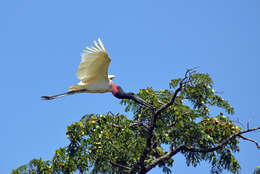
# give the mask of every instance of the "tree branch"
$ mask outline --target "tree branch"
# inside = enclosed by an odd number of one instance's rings
[[[260,148],[257,142],[256,141],[245,137],[240,134],[242,134],[258,130],[260,129],[260,127],[255,127],[257,128],[247,129],[245,130],[232,135],[225,139],[220,142],[222,143],[220,143],[214,147],[210,148],[197,148],[185,146],[183,145],[176,148],[175,147],[171,148],[171,150],[164,155],[154,160],[146,167],[142,170],[141,170],[140,174],[142,174],[146,173],[156,166],[158,164],[161,162],[171,158],[173,156],[179,152],[183,150],[191,152],[203,152],[207,153],[208,152],[212,152],[217,150],[221,148],[225,145],[232,139],[238,136],[244,139],[255,143],[258,149],[259,148]]]
[[[112,161],[110,161],[111,164],[117,167],[120,167],[127,170],[128,170],[132,169],[128,167],[114,162]]]
[[[144,161],[151,150],[152,146],[152,139],[154,135],[154,129],[156,126],[156,121],[157,121],[160,114],[170,106],[173,104],[178,94],[183,88],[186,84],[190,82],[190,76],[194,71],[194,69],[190,69],[186,71],[185,76],[181,81],[179,84],[179,86],[175,91],[171,99],[168,103],[162,105],[153,115],[149,125],[148,134],[146,141],[146,145],[139,160],[129,172],[129,174],[132,174],[137,172],[140,167],[141,169],[140,173],[143,173],[143,169],[145,169],[144,165]]]
[[[140,122],[133,122],[135,123],[131,123],[130,126],[131,127],[138,126],[142,126],[147,129],[149,129],[149,127],[146,123]]]
[[[245,133],[255,131],[259,129],[260,129],[260,127],[255,127],[257,128],[247,129],[245,130],[232,135],[225,139],[220,143],[214,147],[212,148],[196,148],[184,146],[179,147],[183,149],[181,150],[186,150],[192,152],[212,152],[219,149],[226,144],[232,139],[235,137]]]
[[[257,148],[260,149],[260,147],[257,141],[254,140],[243,136],[241,135],[239,135],[239,137],[245,140],[250,141],[256,144]]]
[[[153,168],[158,164],[161,162],[169,159],[180,151],[181,151],[181,149],[177,149],[173,148],[171,150],[164,155],[160,156],[162,157],[157,158],[150,163],[147,167],[143,168],[140,172],[140,174],[144,174],[151,170]]]
[[[146,123],[140,122],[132,122],[134,123],[130,123],[129,127],[130,125],[130,127],[141,126],[147,129],[149,129],[149,127]],[[123,128],[123,126],[121,125],[119,125],[109,122],[107,124],[113,127],[118,128]]]
[[[144,149],[139,161],[135,164],[135,165],[129,172],[129,174],[132,174],[137,172],[138,168],[143,168],[144,166],[144,161],[151,149],[152,139],[154,135],[154,131],[153,133],[159,114],[160,116],[161,112],[168,108],[175,100],[176,97],[179,92],[181,91],[182,87],[179,87],[175,92],[170,102],[164,105],[158,110],[156,111],[152,117],[149,128],[147,140],[146,138],[146,147]]]

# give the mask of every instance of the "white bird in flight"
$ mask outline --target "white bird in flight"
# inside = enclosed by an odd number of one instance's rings
[[[80,81],[78,84],[70,86],[69,91],[61,94],[49,96],[42,96],[43,99],[49,100],[64,96],[69,95],[80,93],[100,93],[111,92],[116,98],[123,99],[130,99],[138,103],[154,108],[154,106],[146,102],[135,94],[131,92],[126,93],[119,85],[114,84],[112,80],[116,76],[112,75],[108,75],[108,68],[111,60],[106,51],[104,45],[98,37],[98,42],[94,40],[95,47],[86,47],[86,48],[81,55],[82,59],[78,69],[77,76]]]

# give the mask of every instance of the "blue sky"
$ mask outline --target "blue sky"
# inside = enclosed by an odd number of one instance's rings
[[[79,120],[84,114],[90,113],[123,112],[123,106],[119,105],[119,101],[110,94],[90,94],[71,96],[53,101],[40,101],[40,95],[54,94],[66,91],[69,86],[78,82],[76,73],[80,59],[80,53],[84,46],[92,44],[93,40],[101,37],[112,60],[109,73],[118,76],[113,80],[127,91],[137,92],[140,88],[152,86],[156,89],[168,88],[169,79],[181,77],[187,68],[199,66],[199,72],[210,73],[215,83],[214,90],[223,92],[223,97],[229,101],[235,108],[234,118],[239,118],[242,123],[250,122],[250,127],[260,126],[259,98],[260,52],[260,0],[254,0],[220,0],[216,1],[196,0],[177,1],[169,0],[160,1],[146,0],[117,1],[61,0],[13,0],[0,2],[0,32],[1,82],[0,89],[1,93],[0,160],[0,173],[9,173],[12,169],[29,162],[33,158],[51,159],[56,149],[65,146],[68,142],[65,134],[67,125]],[[252,173],[255,167],[260,164],[260,151],[256,149],[255,144],[241,141],[241,152],[236,155],[242,167],[242,173]],[[176,155],[173,172],[179,174],[194,172],[199,173],[209,173],[209,166],[206,162],[196,168],[187,167],[184,158],[180,155]],[[247,135],[254,138],[260,142],[259,131]],[[160,172],[156,168],[151,174]]]

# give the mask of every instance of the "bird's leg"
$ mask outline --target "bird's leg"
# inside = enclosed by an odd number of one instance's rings
[[[65,96],[74,94],[79,93],[87,92],[86,89],[81,89],[83,90],[77,90],[71,91],[56,95],[48,96],[41,96],[42,99],[47,100],[51,100],[56,98]]]

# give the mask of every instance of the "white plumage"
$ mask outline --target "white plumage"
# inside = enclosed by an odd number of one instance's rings
[[[94,40],[95,47],[86,47],[86,50],[83,50],[84,53],[80,54],[82,59],[78,69],[77,76],[79,78],[80,82],[76,85],[71,86],[68,91],[81,90],[86,89],[86,92],[96,93],[111,92],[112,90],[112,82],[111,80],[116,76],[110,75],[108,75],[108,68],[111,61],[100,38],[98,38],[98,42]]]
[[[92,48],[86,47],[86,48],[81,55],[82,59],[78,69],[77,76],[78,77],[80,81],[78,84],[74,85],[69,88],[69,92],[66,92],[61,94],[50,96],[42,96],[43,99],[49,100],[68,95],[79,93],[98,93],[111,92],[115,89],[113,89],[113,84],[112,79],[116,76],[112,75],[108,75],[108,68],[111,61],[100,38],[98,38],[98,42],[94,40],[95,47],[90,47]]]
[[[64,96],[69,95],[80,93],[98,93],[111,92],[116,98],[121,99],[130,99],[136,102],[149,107],[154,108],[154,106],[146,102],[141,98],[131,92],[125,93],[121,87],[113,83],[112,80],[115,76],[113,75],[108,75],[108,68],[111,61],[109,57],[101,40],[98,37],[98,42],[94,40],[95,47],[90,47],[92,48],[86,47],[86,48],[81,55],[82,59],[78,69],[77,76],[80,81],[79,83],[70,87],[68,92],[56,95],[48,96],[42,96],[43,99],[49,100]]]

